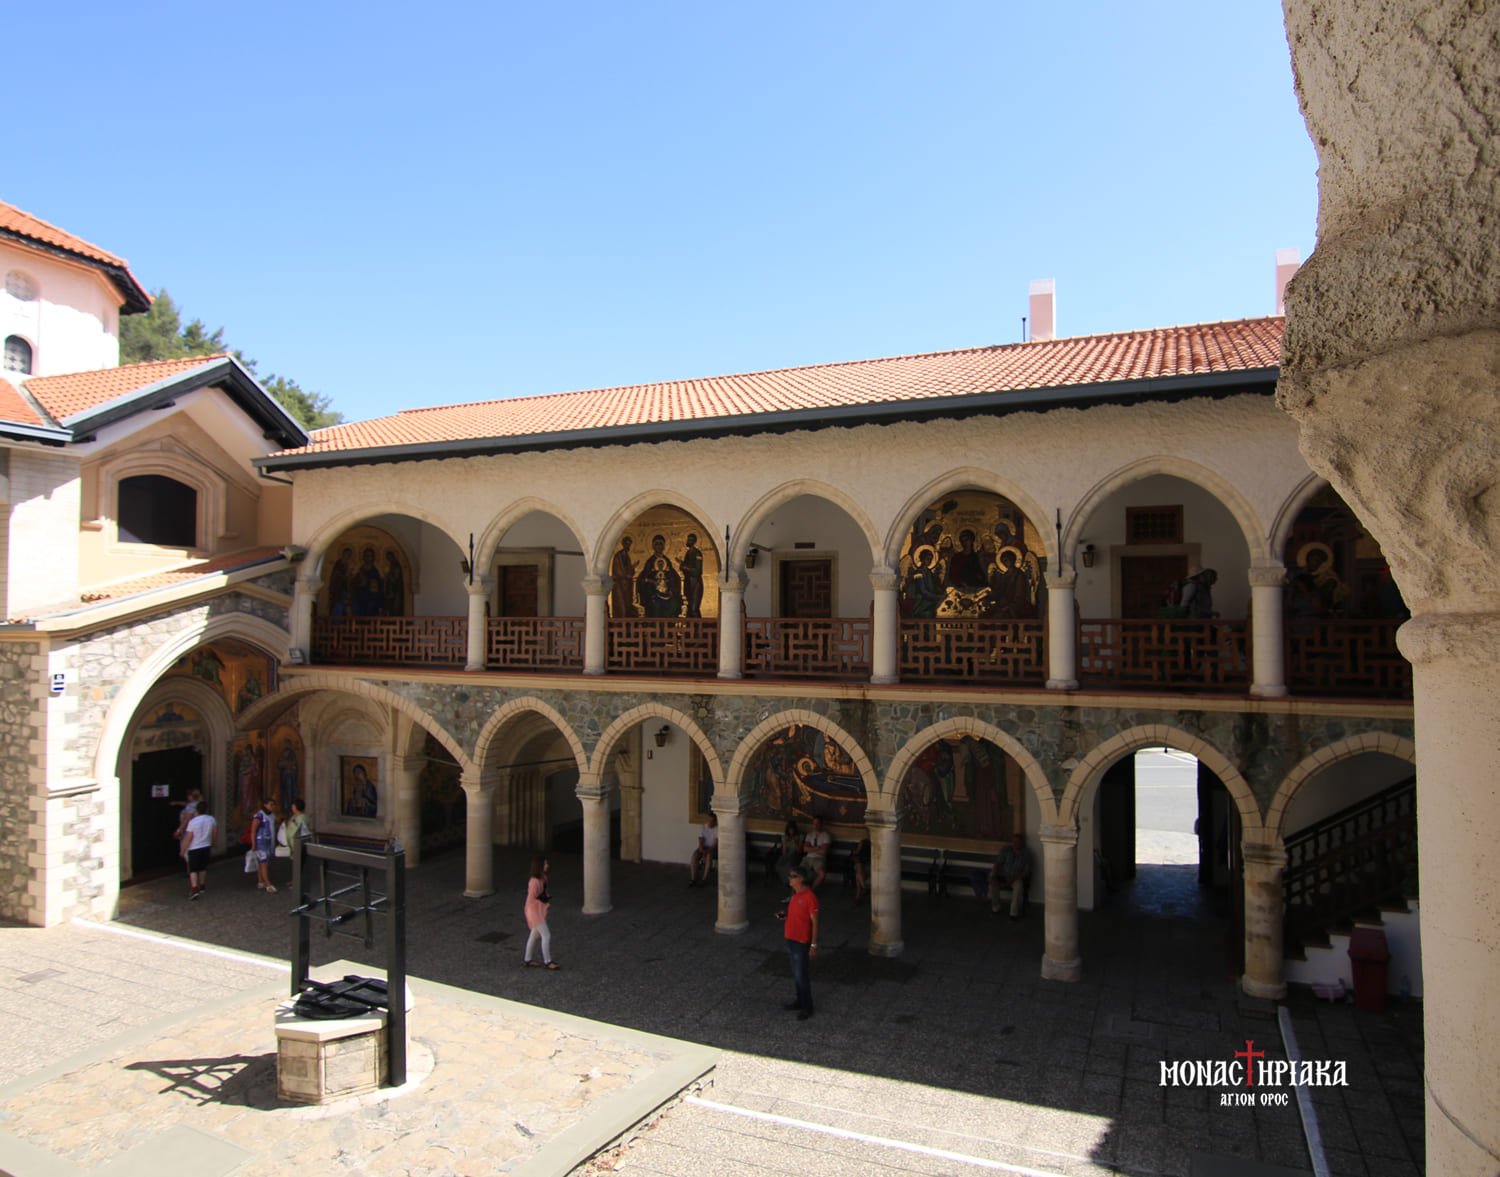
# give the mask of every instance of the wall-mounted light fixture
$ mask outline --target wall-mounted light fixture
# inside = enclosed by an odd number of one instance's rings
[[[1091,543],[1085,543],[1081,551],[1081,562],[1085,568],[1091,568],[1095,565],[1096,553],[1095,545]]]
[[[654,740],[657,747],[660,748],[665,747],[668,741],[671,731],[670,725],[664,724],[661,728],[654,733]]]
[[[471,574],[472,566],[468,558],[460,556],[460,569],[463,576],[467,577]]]
[[[745,565],[747,569],[753,569],[757,562],[759,552],[764,551],[768,552],[772,550],[752,542],[747,549],[745,556]]]

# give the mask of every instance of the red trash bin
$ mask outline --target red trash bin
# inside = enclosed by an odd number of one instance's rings
[[[1352,934],[1348,950],[1352,968],[1355,1002],[1357,1008],[1373,1012],[1385,1012],[1387,1004],[1388,973],[1390,954],[1385,933],[1381,928],[1367,927],[1356,927]]]

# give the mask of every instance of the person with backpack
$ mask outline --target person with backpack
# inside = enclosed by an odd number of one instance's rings
[[[1184,611],[1182,615],[1190,619],[1209,619],[1217,616],[1213,603],[1212,588],[1217,579],[1217,572],[1209,567],[1187,578],[1182,587],[1180,603]]]
[[[262,807],[256,811],[252,820],[251,831],[252,850],[255,856],[259,889],[273,894],[277,889],[269,879],[269,863],[274,851],[277,825],[274,800],[269,796],[262,800]]]

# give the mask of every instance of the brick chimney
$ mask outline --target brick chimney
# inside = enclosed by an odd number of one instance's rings
[[[1276,254],[1275,293],[1275,315],[1285,315],[1285,290],[1288,283],[1300,267],[1300,252],[1295,249],[1277,249]]]
[[[1056,335],[1055,279],[1033,280],[1029,287],[1030,340],[1035,341],[1053,340]]]

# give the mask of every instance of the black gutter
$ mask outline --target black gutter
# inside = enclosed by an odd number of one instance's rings
[[[71,249],[46,242],[14,230],[0,229],[0,240],[10,240],[29,248],[92,267],[103,272],[122,294],[124,302],[122,313],[144,313],[150,309],[151,299],[125,267],[97,259]]]
[[[775,412],[488,438],[465,439],[363,449],[266,456],[252,460],[262,471],[307,469],[547,450],[689,440],[746,433],[769,433],[974,416],[1145,402],[1169,402],[1199,396],[1218,398],[1254,391],[1273,395],[1280,367],[1261,369],[1003,391]]]
[[[70,430],[47,426],[32,426],[11,422],[0,422],[0,437],[26,441],[33,441],[49,446],[64,446],[74,440],[74,435]]]

